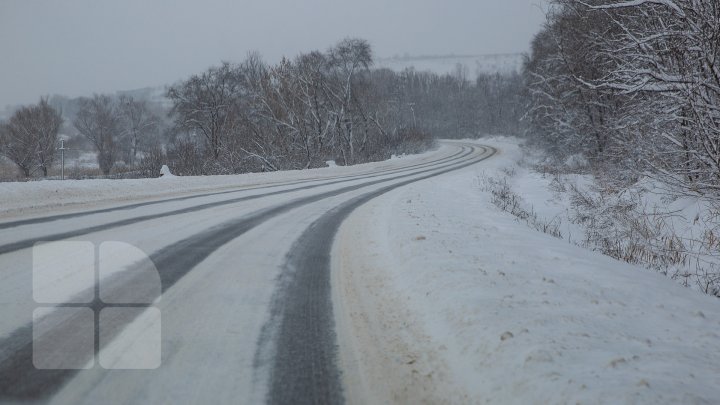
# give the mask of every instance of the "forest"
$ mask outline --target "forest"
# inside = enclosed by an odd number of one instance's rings
[[[595,171],[606,178],[624,184],[648,175],[677,193],[716,197],[720,189],[720,3],[712,0],[642,0],[638,1],[576,0],[554,0],[548,13],[546,26],[534,39],[523,73],[528,97],[526,121],[528,137],[561,161],[576,154],[588,159]]]

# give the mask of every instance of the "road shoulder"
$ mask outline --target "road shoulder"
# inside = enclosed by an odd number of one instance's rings
[[[505,157],[395,190],[376,199],[355,211],[341,227],[333,251],[333,296],[346,395],[351,403],[456,403],[484,401],[506,403],[604,402],[609,403],[701,403],[713,400],[713,391],[720,383],[720,326],[717,300],[682,287],[660,275],[610,259],[530,229],[493,206],[479,188],[477,179],[481,171],[498,170],[516,155],[507,147]]]

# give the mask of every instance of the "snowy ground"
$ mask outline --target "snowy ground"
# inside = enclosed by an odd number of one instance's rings
[[[500,155],[487,163],[390,192],[359,209],[343,225],[333,250],[336,269],[333,281],[345,381],[351,402],[452,403],[717,403],[720,382],[720,300],[683,287],[655,272],[623,263],[531,229],[492,204],[487,193],[481,192],[478,177],[514,164],[522,155],[514,141],[482,141],[501,149]],[[524,197],[532,203],[533,189]]]
[[[480,177],[484,189],[498,191],[498,181],[506,182],[509,191],[518,198],[520,210],[531,213],[535,227],[545,227],[557,232],[557,236],[571,243],[632,263],[642,265],[666,275],[681,284],[720,298],[720,226],[718,219],[719,208],[716,200],[689,195],[679,196],[661,183],[649,178],[643,178],[631,184],[617,185],[603,178],[597,178],[573,166],[582,160],[576,157],[568,159],[570,165],[548,164],[542,153],[525,150],[522,160],[499,173],[485,173]]]
[[[328,391],[325,378],[315,378],[312,384],[299,384],[307,375],[307,362],[276,360],[280,336],[289,336],[291,345],[297,333],[321,328],[334,337],[332,326],[320,322],[332,316],[312,313],[312,304],[298,327],[287,332],[285,308],[293,297],[303,298],[304,288],[290,290],[299,294],[281,294],[298,274],[314,274],[314,267],[289,267],[287,257],[308,229],[324,217],[335,221],[338,207],[395,186],[476,163],[492,154],[485,148],[444,141],[435,152],[365,165],[293,172],[217,177],[103,181],[53,181],[3,185],[2,207],[32,205],[35,214],[6,210],[7,218],[0,221],[0,353],[0,402],[36,400],[70,404],[107,402],[122,403],[263,403],[270,386],[303,399]],[[154,308],[112,316],[104,323],[100,312],[98,357],[94,357],[91,326],[94,318],[55,306],[71,301],[75,306],[86,303],[99,292],[99,298],[127,296],[122,302],[134,304],[139,293],[161,313],[162,326]],[[74,366],[93,365],[92,369],[48,371],[34,366],[37,343],[42,365],[57,365],[56,361],[71,361]],[[133,366],[138,358],[151,369],[157,364],[157,346],[157,331],[161,331],[161,366],[153,370],[107,370],[120,364]],[[156,282],[147,283],[145,266],[133,259],[150,257],[162,284],[162,298],[158,294]],[[329,265],[312,299],[296,301],[315,303],[319,294],[330,300]],[[290,355],[321,346],[334,353],[335,338],[293,350]],[[311,248],[328,258],[331,243],[317,243]],[[287,370],[294,383],[273,380],[277,370]],[[188,193],[193,197],[142,203],[168,195]],[[77,242],[71,245],[34,245],[38,240]],[[332,361],[322,375],[339,375],[336,362]],[[87,309],[101,311],[100,300],[92,300]],[[76,211],[68,215],[52,216],[58,210]],[[332,241],[335,224],[324,233]],[[55,196],[67,205],[57,205]],[[336,396],[343,393],[332,386]]]
[[[17,219],[20,217],[65,212],[87,209],[90,203],[95,208],[114,205],[124,202],[135,202],[207,192],[246,188],[301,181],[324,179],[346,175],[360,175],[382,170],[397,168],[407,164],[421,162],[435,153],[428,153],[404,157],[394,157],[388,161],[349,166],[336,166],[318,169],[219,176],[193,176],[152,179],[116,180],[109,179],[87,180],[50,180],[27,182],[0,182],[0,220],[7,218]]]
[[[355,403],[716,403],[720,381],[720,325],[718,300],[683,287],[654,272],[619,262],[536,231],[495,207],[481,190],[480,175],[499,173],[522,158],[516,141],[499,139],[478,141],[499,148],[499,155],[473,165],[395,189],[361,206],[344,222],[333,245],[332,300],[345,399]],[[468,162],[457,155],[461,145],[448,142],[432,153],[358,166],[250,175],[130,180],[52,181],[0,185],[0,228],[7,218],[49,215],[57,211],[82,212],[79,216],[13,226],[0,233],[0,249],[16,242],[77,231],[71,238],[99,244],[110,241],[126,242],[157,258],[161,275],[186,270],[155,304],[162,314],[162,366],[151,372],[112,372],[98,367],[75,374],[66,384],[49,391],[56,403],[141,402],[263,402],[270,375],[268,362],[258,361],[256,345],[266,339],[268,318],[281,277],[287,270],[286,255],[307,230],[342,204],[387,186]],[[0,340],[26,344],[21,332],[37,305],[32,298],[35,289],[59,285],[53,280],[31,279],[31,249],[25,246],[0,255]],[[93,213],[88,210],[174,196],[239,189],[231,193],[208,195],[119,210]],[[122,338],[158,323],[152,317],[139,318],[128,325],[114,342],[101,348],[100,355],[116,356]],[[77,258],[64,249],[51,255],[57,264],[54,275],[61,278],[74,274]],[[260,213],[282,206],[288,206],[223,243],[221,236],[235,232]],[[93,287],[94,281],[67,279],[60,300]],[[3,364],[4,357],[13,358],[13,346],[0,344],[0,377],[14,377],[18,371]],[[527,184],[527,201],[543,201],[544,189]],[[206,250],[207,256],[195,265],[173,257],[192,258],[195,250]],[[325,193],[333,195],[304,203],[294,203]],[[308,316],[306,329],[312,329],[314,319]],[[128,252],[118,251],[115,256],[129,258]],[[100,284],[110,278],[100,273]],[[340,184],[331,179],[345,175]]]

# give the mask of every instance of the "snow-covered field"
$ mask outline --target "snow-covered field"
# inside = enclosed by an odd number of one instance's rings
[[[300,181],[311,179],[316,180],[347,175],[360,175],[380,170],[397,168],[413,162],[420,162],[434,154],[434,151],[423,154],[404,157],[394,157],[388,161],[349,166],[337,166],[318,169],[219,176],[196,176],[147,179],[117,180],[107,179],[85,180],[45,180],[29,182],[0,182],[0,219],[42,214],[53,214],[87,208],[88,203],[98,207],[108,206],[124,202],[134,202],[206,192],[220,192],[226,190]]]
[[[484,164],[395,190],[358,209],[343,225],[334,248],[336,270],[333,281],[345,378],[350,402],[457,403],[717,403],[720,384],[720,300],[683,287],[655,272],[621,262],[536,231],[494,206],[477,180],[484,174],[499,174],[504,167],[514,167],[522,154],[514,140],[482,140],[502,150],[498,156]],[[543,193],[528,189],[527,201]]]
[[[387,68],[399,72],[409,68],[413,68],[417,71],[427,71],[439,74],[447,74],[456,72],[458,65],[466,69],[466,73],[472,77],[478,74],[485,73],[504,73],[519,72],[522,65],[522,54],[499,54],[494,55],[452,56],[401,57],[385,58],[381,58],[376,62],[376,66],[382,68]]]

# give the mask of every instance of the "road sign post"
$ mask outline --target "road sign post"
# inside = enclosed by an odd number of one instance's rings
[[[64,153],[66,149],[64,146],[64,140],[60,139],[61,145],[59,149],[61,152],[61,180],[64,180],[64,168],[65,162],[64,157]]]

